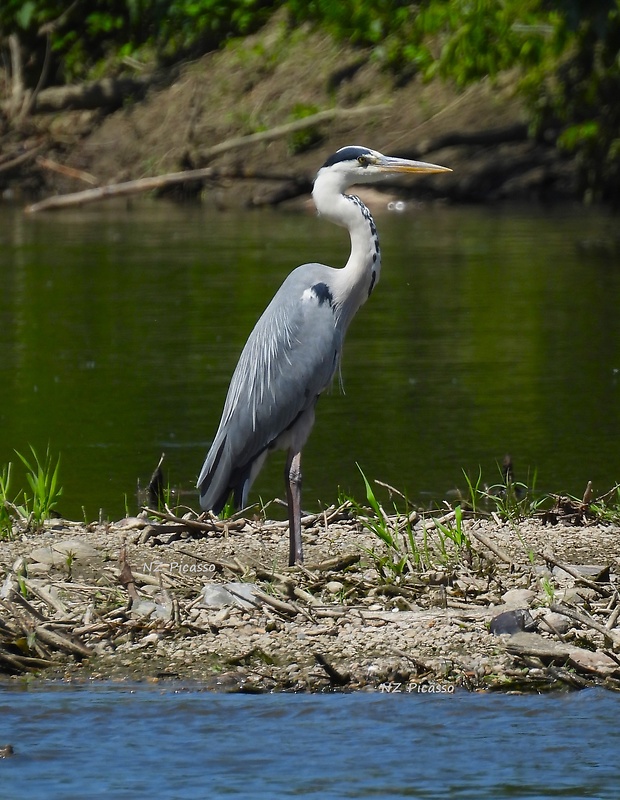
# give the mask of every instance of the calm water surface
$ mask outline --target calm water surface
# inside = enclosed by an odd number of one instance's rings
[[[618,800],[619,696],[592,690],[564,696],[441,695],[221,696],[191,691],[91,687],[79,690],[0,691],[0,744],[11,742],[17,755],[0,761],[0,797],[39,800],[98,798],[242,798],[249,800],[301,797],[334,800],[338,798],[429,798],[457,800],[547,799],[552,798]]]
[[[581,493],[589,479],[603,492],[620,479],[620,313],[620,259],[605,247],[617,224],[600,212],[424,207],[401,214],[376,213],[384,260],[382,282],[350,328],[343,357],[344,396],[337,388],[320,400],[316,427],[305,451],[304,505],[309,509],[336,501],[338,486],[362,498],[363,485],[354,463],[359,462],[368,476],[396,485],[417,502],[438,498],[463,480],[462,469],[493,484],[505,452],[513,454],[517,479],[531,480],[535,471],[539,490]],[[285,275],[299,263],[316,260],[340,266],[349,254],[347,233],[309,214],[272,212],[220,213],[197,207],[175,207],[163,202],[94,207],[26,218],[17,210],[2,208],[0,222],[0,465],[31,445],[62,454],[61,481],[65,488],[60,511],[70,517],[120,516],[135,509],[136,480],[146,481],[164,450],[170,483],[191,489],[217,425],[230,375],[249,331]],[[256,485],[252,498],[282,496],[282,459],[273,458]]]

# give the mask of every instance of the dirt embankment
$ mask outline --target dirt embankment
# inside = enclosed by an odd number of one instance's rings
[[[314,173],[326,155],[346,144],[363,144],[391,154],[416,157],[453,167],[454,174],[415,181],[411,191],[420,198],[442,197],[457,201],[540,200],[575,197],[575,177],[573,163],[562,159],[554,147],[529,139],[523,109],[514,92],[515,75],[505,75],[494,83],[484,81],[461,92],[437,81],[429,85],[414,79],[401,86],[364,52],[335,43],[327,36],[304,27],[291,31],[283,19],[276,19],[260,33],[182,67],[120,84],[112,81],[69,94],[50,88],[39,93],[32,113],[15,132],[5,129],[0,170],[0,190],[5,198],[40,197],[208,165],[236,174],[277,175],[278,180],[253,182],[240,194],[234,177],[214,183],[189,182],[182,187],[181,194],[202,196],[219,204],[278,202],[308,189]],[[270,135],[273,129],[325,110],[360,109],[357,115],[344,114],[317,121],[304,130]],[[258,134],[258,141],[235,144],[214,154],[213,146],[238,137]]]

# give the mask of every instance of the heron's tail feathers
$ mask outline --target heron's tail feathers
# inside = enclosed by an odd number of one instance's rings
[[[225,505],[231,492],[230,479],[230,459],[225,457],[226,443],[226,436],[221,442],[215,441],[212,446],[204,463],[198,479],[197,486],[200,492],[200,504],[203,510],[212,510],[215,514],[219,514]]]
[[[222,439],[216,438],[208,454],[198,479],[197,485],[200,492],[200,504],[203,510],[212,510],[216,515],[221,512],[232,493],[234,507],[238,510],[246,505],[249,489],[264,460],[266,452],[238,465],[232,452],[228,435],[224,435]]]

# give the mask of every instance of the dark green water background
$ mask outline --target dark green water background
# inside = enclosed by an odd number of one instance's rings
[[[599,211],[422,207],[401,214],[376,212],[384,263],[381,283],[350,328],[343,361],[344,395],[336,387],[319,401],[316,426],[304,456],[304,506],[309,510],[336,500],[339,486],[363,498],[363,485],[354,463],[359,462],[368,476],[396,485],[416,501],[440,500],[455,485],[465,486],[461,469],[494,484],[504,453],[512,453],[517,479],[528,480],[537,472],[537,489],[580,494],[590,478],[601,492],[620,480],[620,259],[610,246],[618,223]],[[249,331],[285,275],[300,262],[318,260],[338,267],[348,257],[347,233],[308,214],[271,212],[231,213],[145,201],[133,205],[101,206],[27,218],[18,209],[0,208],[0,464],[15,460],[14,448],[25,452],[29,444],[61,454],[62,514],[72,518],[118,517],[136,510],[136,480],[146,481],[164,450],[170,483],[191,489],[216,428],[230,376]],[[282,496],[282,457],[274,457],[255,484],[252,499]]]

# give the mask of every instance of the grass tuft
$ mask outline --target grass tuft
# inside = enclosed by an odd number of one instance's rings
[[[63,490],[59,483],[60,456],[54,463],[48,446],[44,459],[40,458],[34,448],[30,446],[32,457],[27,457],[15,450],[15,452],[25,467],[27,487],[20,490],[14,496],[10,494],[12,465],[10,461],[0,472],[0,538],[12,539],[15,523],[21,523],[30,529],[39,529],[46,520],[51,517]]]
[[[419,531],[415,532],[414,527],[419,520],[418,512],[410,505],[405,495],[384,484],[379,484],[389,489],[392,511],[388,513],[378,498],[371,484],[358,464],[364,484],[369,509],[350,497],[341,497],[341,501],[346,500],[350,503],[352,512],[366,529],[375,535],[382,546],[368,551],[382,580],[387,583],[399,583],[407,576],[438,568],[451,568],[463,558],[471,561],[471,544],[463,526],[463,514],[460,506],[439,518],[432,518],[427,524],[424,520]],[[404,501],[404,508],[399,508],[394,495]]]

